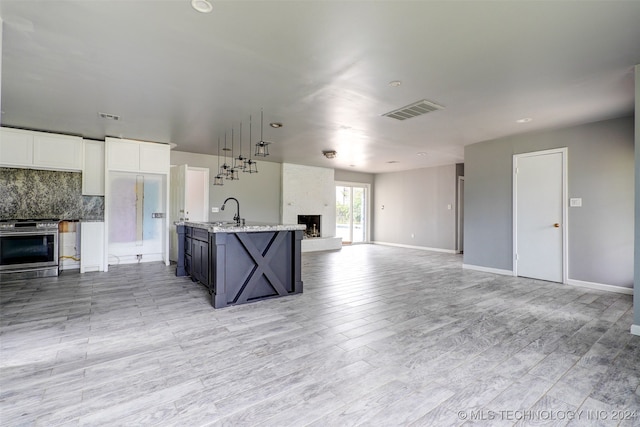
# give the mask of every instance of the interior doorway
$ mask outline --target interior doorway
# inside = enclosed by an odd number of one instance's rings
[[[336,237],[341,237],[343,244],[362,243],[369,241],[369,184],[336,183]]]
[[[513,186],[513,221],[514,275],[564,283],[567,278],[567,212],[566,208],[567,180],[566,176],[567,164],[567,148],[514,155]]]

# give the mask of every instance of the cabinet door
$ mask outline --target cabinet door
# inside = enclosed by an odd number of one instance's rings
[[[104,196],[104,178],[105,174],[104,169],[104,142],[100,141],[84,140],[84,160],[82,180],[82,195],[93,195]]]
[[[0,131],[0,165],[14,167],[31,167],[33,164],[33,134],[23,131],[2,128]]]
[[[193,239],[194,240],[192,260],[193,264],[194,276],[198,281],[208,286],[208,243]]]
[[[140,164],[140,157],[139,142],[135,141],[121,140],[106,137],[107,169],[112,170],[138,172]]]
[[[80,226],[81,239],[80,252],[80,272],[84,273],[88,271],[104,271],[104,222],[83,222]]]
[[[33,159],[34,167],[45,169],[81,171],[83,162],[83,143],[81,137],[40,133],[35,133],[33,143]]]
[[[160,173],[164,174],[169,173],[170,163],[170,148],[167,144],[153,143],[140,143],[140,171],[145,172]]]

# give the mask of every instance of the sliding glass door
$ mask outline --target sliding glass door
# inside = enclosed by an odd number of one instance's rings
[[[342,237],[343,243],[359,243],[368,241],[368,186],[364,184],[353,184],[341,183],[336,185],[336,237]]]

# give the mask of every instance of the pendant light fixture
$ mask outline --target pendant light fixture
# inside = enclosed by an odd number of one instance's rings
[[[249,158],[245,160],[245,166],[243,170],[243,172],[250,173],[258,173],[257,166],[257,162],[253,161],[251,158],[251,146],[250,146],[252,139],[252,118],[250,114],[250,119],[249,124],[250,122],[249,137]]]
[[[223,177],[220,173],[220,137],[218,137],[218,156],[217,154],[218,160],[218,173],[214,178],[214,180],[213,185],[220,186],[222,186],[224,183]]]
[[[265,157],[269,155],[269,150],[268,146],[272,143],[264,141],[263,136],[263,110],[261,110],[261,138],[259,142],[255,144],[255,156]]]
[[[239,153],[238,157],[234,159],[234,169],[244,171],[246,167],[246,162],[247,158],[243,156],[242,155],[242,122],[240,122],[239,137]]]
[[[231,167],[227,162],[227,153],[229,150],[227,147],[227,135],[225,131],[225,145],[223,149],[224,153],[224,160],[223,164],[220,168],[219,174],[225,177],[229,177],[229,171]]]
[[[230,167],[228,171],[227,180],[239,180],[238,171],[234,167],[230,165]],[[232,135],[232,139],[231,137],[232,142],[231,149],[231,158],[230,162],[233,163],[235,162],[234,155],[234,131],[233,126],[231,131]]]

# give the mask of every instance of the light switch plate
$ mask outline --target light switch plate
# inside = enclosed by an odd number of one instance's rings
[[[580,198],[570,198],[570,207],[582,207],[582,199]]]
[[[216,213],[219,212],[219,208],[217,207],[212,207],[211,210],[212,213]]]

